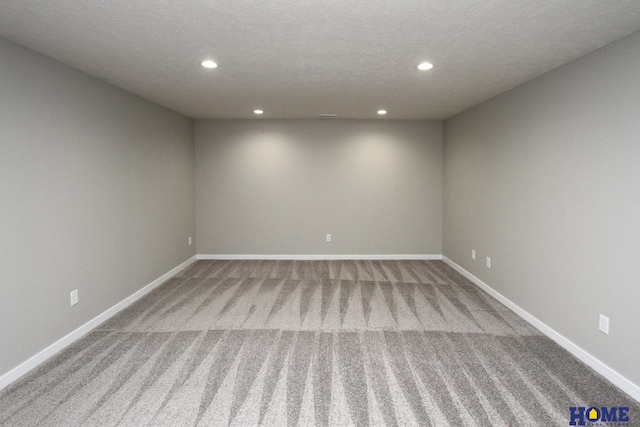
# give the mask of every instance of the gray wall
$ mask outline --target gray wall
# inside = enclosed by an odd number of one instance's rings
[[[549,326],[635,383],[640,384],[640,202],[640,33],[637,33],[445,121],[444,130],[444,254]],[[609,337],[598,331],[599,312],[611,318]],[[484,267],[485,256],[492,257],[492,269]],[[478,260],[471,261],[471,249],[477,250]]]
[[[193,121],[9,42],[0,40],[0,219],[0,376],[194,255],[196,246],[187,246],[188,236],[193,235],[195,226]],[[79,304],[70,308],[69,292],[79,288]]]
[[[196,125],[196,190],[197,246],[199,254],[304,254],[441,254],[442,224],[442,122],[372,120],[368,121],[276,120],[235,120],[221,121],[197,120]],[[333,243],[324,242],[326,233],[332,233]]]

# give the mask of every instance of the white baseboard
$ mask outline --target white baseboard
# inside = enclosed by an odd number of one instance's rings
[[[590,354],[580,347],[553,329],[495,290],[475,276],[445,256],[441,258],[449,265],[470,280],[479,287],[513,311],[523,319],[590,367],[603,376],[616,386],[636,400],[640,402],[640,387]]]
[[[0,377],[0,390],[6,387],[38,366],[101,324],[141,298],[196,261],[196,257],[194,256],[153,281],[136,292],[105,311],[54,343],[11,370]]]
[[[370,255],[315,255],[263,255],[241,254],[197,254],[197,260],[442,260],[442,255],[432,254],[416,254]]]

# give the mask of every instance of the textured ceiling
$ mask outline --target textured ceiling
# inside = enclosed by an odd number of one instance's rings
[[[340,118],[375,118],[377,109],[386,108],[390,119],[442,119],[461,111],[640,29],[640,0],[232,0],[0,0],[0,36],[20,44],[193,118],[252,118],[255,107],[265,110],[264,118],[310,118],[322,113],[337,113]],[[207,57],[219,62],[216,70],[206,70],[198,64]],[[434,70],[418,72],[414,66],[424,60],[435,63]]]

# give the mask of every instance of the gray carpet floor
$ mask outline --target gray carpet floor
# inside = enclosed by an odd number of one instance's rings
[[[570,406],[630,406],[631,426],[640,423],[640,405],[441,261],[199,261],[0,393],[0,426],[142,426],[146,425],[195,426],[568,426]]]

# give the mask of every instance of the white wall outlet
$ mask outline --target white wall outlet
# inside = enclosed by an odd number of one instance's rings
[[[332,240],[332,235],[330,234],[326,234],[326,242],[331,242]]]
[[[78,290],[73,290],[70,294],[70,305],[73,306],[77,304],[78,302]]]
[[[472,249],[471,253],[471,257],[474,261],[476,258],[476,251]]]
[[[608,335],[609,335],[609,319],[608,317],[601,314],[599,316],[599,330],[604,333]]]
[[[490,257],[486,257],[486,266],[487,268],[491,268],[491,259]]]
[[[192,244],[192,239],[191,235],[188,239],[188,245],[191,246]]]

